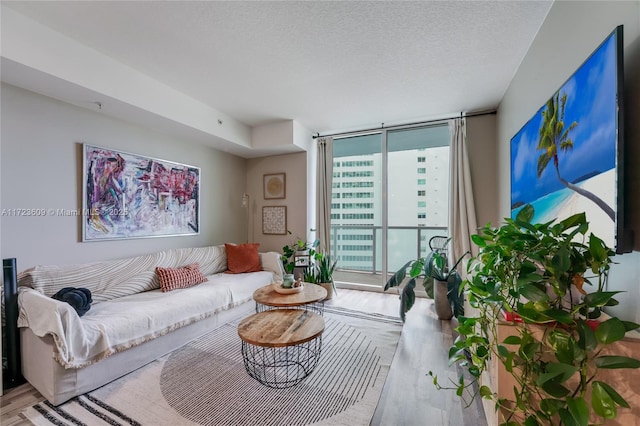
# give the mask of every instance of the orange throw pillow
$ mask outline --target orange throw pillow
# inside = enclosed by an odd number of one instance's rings
[[[156,267],[156,273],[160,281],[161,292],[166,292],[171,291],[176,289],[187,288],[207,281],[207,279],[201,272],[199,268],[199,263],[194,263],[178,268],[168,268]]]
[[[259,243],[255,243],[237,244],[239,245],[225,243],[225,247],[227,256],[227,261],[228,269],[225,273],[242,273],[262,271],[258,251]]]

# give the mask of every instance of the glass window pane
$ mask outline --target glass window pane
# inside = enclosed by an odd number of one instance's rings
[[[428,238],[434,235],[447,235],[448,216],[449,136],[448,125],[388,131],[388,145],[388,272],[393,273],[406,262],[428,253]]]
[[[428,127],[383,131],[379,133],[334,139],[333,200],[331,214],[332,242],[332,255],[338,259],[338,270],[334,276],[338,280],[378,285],[384,285],[388,277],[382,277],[383,257],[386,251],[387,261],[387,272],[391,274],[408,261],[429,253],[428,242],[433,235],[447,235],[448,205],[449,146],[450,136],[447,124]],[[387,206],[383,206],[382,140],[385,134],[387,139],[388,181]],[[385,225],[387,229],[387,248],[382,247]],[[387,225],[382,222],[382,213],[385,208],[388,214]]]
[[[381,133],[334,139],[334,161],[333,196],[340,199],[342,203],[332,203],[331,224],[333,238],[332,245],[333,255],[337,256],[339,269],[343,270],[368,272],[381,271],[380,245],[382,240],[379,233],[382,223],[382,140]],[[340,272],[335,275],[339,280]]]

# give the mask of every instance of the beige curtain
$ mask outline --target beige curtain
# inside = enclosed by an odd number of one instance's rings
[[[449,125],[452,138],[450,148],[450,188],[451,192],[449,202],[449,228],[451,239],[450,254],[451,260],[455,261],[466,252],[470,250],[474,257],[477,253],[477,248],[471,241],[471,235],[477,233],[477,226],[475,208],[467,149],[466,134],[466,119],[462,118],[450,120]],[[466,272],[466,267],[457,269],[462,273]],[[467,263],[469,257],[467,256],[463,264]]]
[[[317,160],[317,175],[316,226],[316,235],[320,242],[320,248],[330,254],[331,220],[330,216],[331,210],[332,184],[333,168],[333,137],[323,137],[317,139],[317,147],[318,151]]]

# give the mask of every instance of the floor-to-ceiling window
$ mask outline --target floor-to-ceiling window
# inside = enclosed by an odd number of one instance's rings
[[[383,174],[382,133],[375,133],[334,139],[333,181],[331,214],[332,248],[334,258],[338,259],[338,268],[342,271],[333,276],[337,281],[346,280],[354,272],[366,272],[356,278],[372,285],[371,275],[381,271],[383,211]]]
[[[379,289],[384,283],[388,273],[392,273],[409,260],[428,252],[428,240],[434,235],[446,235],[447,229],[449,182],[449,132],[447,124],[422,127],[401,128],[339,138],[334,139],[333,183],[331,212],[332,246],[333,255],[338,259],[339,272],[334,275],[337,282],[372,286]]]

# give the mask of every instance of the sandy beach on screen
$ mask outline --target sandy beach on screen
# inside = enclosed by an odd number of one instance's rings
[[[589,223],[589,230],[604,241],[609,247],[614,247],[615,223],[604,211],[593,202],[587,198],[577,193],[573,193],[568,199],[563,202],[555,212],[558,219],[563,219],[577,213],[584,212]],[[606,172],[593,177],[578,184],[581,187],[595,194],[615,210],[616,200],[616,182],[615,169]]]

